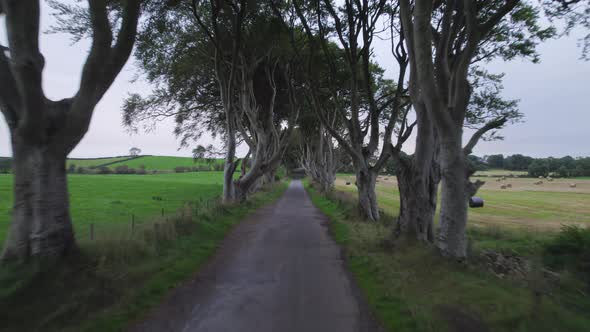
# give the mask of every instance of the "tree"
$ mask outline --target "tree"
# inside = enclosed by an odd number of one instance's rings
[[[545,8],[545,12],[547,16],[553,19],[561,19],[564,21],[565,25],[563,33],[568,34],[575,28],[580,27],[589,31],[585,36],[580,39],[579,43],[582,48],[582,59],[590,60],[590,0],[543,0],[542,2]]]
[[[142,150],[136,147],[132,147],[129,151],[129,155],[133,157],[139,156],[140,155]]]
[[[193,152],[193,158],[194,162],[197,162],[199,160],[205,159],[205,158],[207,151],[206,147],[202,146],[203,145],[198,145],[197,148],[193,149],[192,154]]]
[[[304,168],[306,172],[319,187],[321,192],[328,192],[333,189],[336,176],[336,172],[339,166],[337,151],[332,137],[317,117],[316,113],[308,113],[308,121],[305,121],[300,124],[300,132],[298,145],[299,153],[299,164]],[[332,127],[335,127],[334,122],[336,120],[334,116],[332,119]]]
[[[168,116],[176,116],[177,126],[175,133],[182,138],[182,145],[197,137],[206,129],[224,136],[225,159],[223,201],[243,200],[264,178],[269,179],[278,167],[285,150],[298,113],[298,93],[296,85],[297,62],[288,51],[289,47],[282,47],[289,35],[273,17],[268,4],[245,1],[192,1],[176,3],[161,3],[150,8],[150,12],[159,13],[161,5],[167,8],[166,15],[154,15],[146,22],[140,34],[137,56],[149,80],[157,83],[158,87],[151,96],[144,98],[137,95],[130,96],[124,108],[125,124],[133,125],[146,119],[157,119]],[[236,146],[241,142],[247,144],[250,150],[251,167],[236,180],[233,175],[242,161],[236,157]]]
[[[193,12],[199,26],[209,37],[215,48],[216,76],[222,92],[226,117],[226,146],[228,150],[224,178],[224,201],[244,200],[249,193],[260,185],[260,180],[274,181],[274,173],[278,167],[290,140],[290,136],[299,112],[299,96],[295,85],[297,69],[297,61],[284,46],[287,42],[289,34],[280,23],[272,15],[267,4],[242,1],[204,5],[197,1],[193,1]],[[235,159],[236,137],[238,133],[249,147],[252,160],[250,169],[237,180],[233,180],[233,174],[240,161]],[[220,28],[220,23],[223,17],[218,16],[221,10],[230,17],[230,31]],[[232,44],[232,52],[225,51],[221,44],[229,40]],[[284,130],[281,124],[285,118],[287,126]]]
[[[417,69],[413,67],[416,63],[410,60],[410,78],[409,91],[413,109],[416,115],[417,128],[416,132],[415,151],[413,155],[395,154],[397,169],[398,188],[400,192],[400,202],[399,215],[394,232],[394,236],[406,235],[417,239],[422,242],[434,242],[434,216],[436,211],[439,182],[441,177],[440,170],[439,136],[424,102],[420,96],[421,90],[416,77]],[[473,91],[470,97],[463,126],[471,129],[475,129],[475,133],[464,150],[466,166],[466,179],[477,170],[474,163],[468,161],[468,156],[479,139],[493,140],[503,138],[497,134],[497,130],[507,123],[519,121],[522,116],[517,109],[517,101],[501,99],[501,94],[503,87],[501,83],[502,75],[493,75],[480,68],[469,71],[469,78]],[[403,30],[398,18],[399,8],[394,6],[391,12],[390,29],[403,36]],[[469,183],[469,196],[473,196],[483,182]],[[393,43],[392,50],[401,51]],[[394,57],[397,61],[399,57],[394,51]]]
[[[527,170],[529,166],[533,161],[534,159],[531,157],[526,156],[519,154],[514,154],[516,155],[507,156],[504,160],[504,168],[508,170]]]
[[[545,160],[535,160],[529,165],[528,170],[529,175],[536,177],[540,176],[544,177],[548,175],[549,171],[547,163]]]
[[[306,62],[306,69],[302,79],[307,82],[303,102],[302,113],[298,119],[297,140],[293,148],[296,152],[296,157],[298,165],[303,168],[322,192],[328,192],[333,188],[336,177],[336,171],[342,166],[340,150],[337,143],[319,117],[319,112],[323,112],[327,121],[332,129],[343,135],[345,131],[344,124],[338,112],[324,112],[321,108],[327,109],[343,102],[344,98],[335,98],[335,96],[345,96],[349,94],[347,86],[349,76],[345,66],[337,66],[333,76],[324,53],[314,51],[320,41],[313,37],[296,53],[302,62]],[[343,52],[336,44],[329,43],[328,47],[337,54]],[[291,27],[293,32],[292,41],[297,38],[298,29]],[[292,19],[284,19],[282,14],[278,14],[283,22],[294,20]],[[305,40],[305,34],[301,37]]]
[[[473,63],[498,57],[508,60],[518,56],[528,57],[534,61],[538,60],[534,47],[540,41],[552,36],[552,31],[539,28],[536,22],[539,13],[533,8],[517,0],[499,1],[450,1],[400,0],[401,19],[407,42],[412,74],[410,85],[415,84],[418,88],[412,99],[422,104],[435,127],[440,149],[440,173],[442,181],[440,223],[437,245],[443,254],[450,257],[463,258],[466,254],[466,244],[467,200],[482,183],[469,183],[468,178],[473,171],[467,167],[466,157],[490,127],[503,126],[507,118],[501,117],[493,119],[477,130],[464,147],[462,139],[463,129],[472,95],[472,83],[468,78]]]
[[[501,153],[496,155],[492,155],[486,156],[485,160],[490,168],[504,169],[504,157]]]
[[[134,43],[140,8],[140,0],[128,0],[115,7],[108,1],[88,1],[88,7],[84,12],[89,22],[87,29],[92,34],[92,45],[84,66],[79,89],[73,97],[56,101],[50,100],[45,96],[42,86],[44,59],[39,50],[39,30],[40,10],[39,1],[32,0],[16,1],[0,1],[0,14],[5,14],[8,39],[8,46],[3,46],[0,55],[0,108],[9,127],[13,156],[14,184],[14,204],[12,221],[1,259],[5,261],[25,260],[31,257],[59,257],[75,251],[76,247],[69,209],[69,198],[65,163],[66,157],[80,141],[87,131],[94,108],[115,79],[130,55]],[[118,27],[114,28],[109,21],[109,14],[112,10],[118,12]],[[58,5],[58,14],[71,13],[72,6]],[[117,37],[113,37],[113,31],[117,31]]]
[[[309,92],[322,124],[352,160],[356,175],[356,183],[358,190],[358,201],[361,214],[368,220],[379,220],[379,214],[375,186],[377,175],[390,157],[401,149],[401,145],[409,136],[413,127],[403,124],[398,134],[398,141],[394,146],[392,139],[396,125],[400,119],[407,119],[406,115],[409,110],[409,101],[406,97],[404,83],[407,63],[404,52],[400,52],[400,73],[397,85],[383,78],[379,67],[371,62],[371,44],[377,32],[377,24],[386,10],[386,1],[356,1],[346,0],[342,7],[336,7],[330,0],[305,2],[293,1],[293,6],[311,44],[319,38],[319,45],[329,67],[330,79],[329,90],[332,95],[329,106],[319,104],[319,99],[316,93],[319,89],[318,82],[313,79],[309,81],[310,87]],[[336,92],[335,85],[338,70],[336,64],[339,60],[346,67],[349,77],[347,84],[348,94],[344,104]],[[333,31],[343,48],[341,53],[332,52],[328,38],[329,31]],[[326,114],[334,111],[345,129],[345,135],[341,134],[333,125]],[[385,126],[381,151],[377,154],[381,137],[380,128],[381,123]],[[307,17],[315,17],[315,21],[310,21]],[[403,40],[398,46],[403,49]]]
[[[213,163],[214,160],[218,157],[223,155],[223,153],[219,151],[211,144],[207,146],[199,145],[195,148],[192,151],[193,155],[193,159],[195,163],[200,160],[204,160],[209,164]]]

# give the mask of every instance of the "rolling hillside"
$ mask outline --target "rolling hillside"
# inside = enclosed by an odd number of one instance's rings
[[[108,167],[113,170],[118,166],[126,165],[130,168],[138,168],[143,165],[147,171],[157,170],[160,171],[172,171],[177,167],[204,167],[213,169],[214,165],[219,164],[223,164],[223,159],[216,159],[212,161],[200,160],[194,161],[192,157],[159,156],[146,155],[134,157],[126,156],[91,158],[71,158],[67,160],[66,167],[69,168],[73,165],[77,168],[81,167],[86,168],[91,168]],[[5,169],[10,170],[11,157],[0,157],[0,170]]]
[[[131,160],[120,161],[107,166],[113,169],[117,167],[117,166],[126,165],[130,168],[139,168],[142,164],[146,170],[172,170],[176,167],[182,166],[183,167],[193,167],[210,165],[223,163],[223,159],[218,159],[209,164],[204,160],[199,160],[196,162],[190,157],[155,156],[141,156]]]
[[[118,157],[114,157],[96,158],[91,159],[81,158],[72,158],[67,160],[66,167],[70,167],[72,164],[78,167],[99,167],[103,165],[113,163],[119,161],[123,161],[131,158],[128,156],[122,156]]]

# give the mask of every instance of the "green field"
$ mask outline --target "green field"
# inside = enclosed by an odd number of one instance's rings
[[[218,164],[224,162],[220,159],[218,159],[209,164],[204,160],[198,160],[196,163],[193,158],[189,157],[154,156],[143,156],[132,160],[116,163],[108,166],[114,168],[122,165],[126,165],[130,168],[138,168],[143,165],[146,170],[172,170],[176,167],[182,166],[183,167],[189,167],[204,166],[208,165],[213,166],[213,164]]]
[[[197,172],[197,173],[163,174],[143,176],[135,175],[72,175],[68,176],[71,201],[71,212],[76,234],[79,239],[87,239],[90,225],[94,223],[96,236],[100,237],[101,231],[106,231],[114,225],[130,225],[132,213],[136,218],[136,222],[140,223],[160,215],[163,208],[166,214],[173,214],[182,206],[184,202],[202,199],[210,199],[219,195],[222,190],[222,172]],[[4,240],[8,230],[8,226],[12,204],[12,175],[0,175],[0,245]],[[163,200],[153,200],[158,196]]]

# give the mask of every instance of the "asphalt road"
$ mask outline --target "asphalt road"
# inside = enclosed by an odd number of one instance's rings
[[[326,225],[328,221],[312,204],[300,181],[293,181],[284,195],[278,202],[262,208],[238,225],[225,240],[222,246],[213,259],[199,273],[194,280],[174,290],[167,300],[148,317],[130,330],[140,332],[157,331],[168,332],[179,331],[284,332],[325,332],[370,331],[377,330],[347,273],[343,265],[340,249],[330,237]]]

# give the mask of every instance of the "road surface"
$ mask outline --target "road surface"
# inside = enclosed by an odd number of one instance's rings
[[[313,206],[300,181],[293,181],[281,199],[275,203],[260,209],[241,223],[232,231],[216,254],[194,280],[174,290],[164,303],[142,322],[133,327],[130,331],[187,332],[231,332],[325,332],[372,331],[377,329],[360,298],[343,265],[340,249],[330,237],[326,228],[327,218]]]

